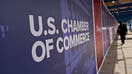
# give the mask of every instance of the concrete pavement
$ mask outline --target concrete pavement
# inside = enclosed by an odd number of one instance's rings
[[[104,63],[103,63],[101,68],[99,72],[97,73],[100,74],[132,74],[132,32],[128,32],[128,34],[127,34],[125,43],[122,47],[121,42],[118,36],[113,42],[104,61]]]

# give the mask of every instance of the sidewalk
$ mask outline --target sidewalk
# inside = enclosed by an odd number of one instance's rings
[[[125,43],[122,47],[121,45],[121,42],[119,38],[119,37],[114,40],[109,50],[104,62],[100,71],[98,74],[132,74],[132,32],[128,32],[128,34],[127,34]]]

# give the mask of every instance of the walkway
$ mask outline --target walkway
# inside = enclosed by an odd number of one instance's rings
[[[130,31],[126,37],[126,41],[124,42],[126,42],[122,47],[121,44],[119,37],[115,39],[110,48],[108,52],[108,55],[107,55],[105,60],[99,73],[97,74],[132,74],[132,34]]]

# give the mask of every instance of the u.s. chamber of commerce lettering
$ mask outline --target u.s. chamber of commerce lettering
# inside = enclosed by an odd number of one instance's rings
[[[37,37],[42,36],[44,33],[44,37],[48,36],[49,35],[55,36],[55,35],[59,34],[60,31],[62,31],[64,35],[65,34],[62,38],[62,36],[58,36],[56,40],[52,38],[47,39],[43,40],[46,42],[44,42],[40,40],[35,41],[32,46],[31,49],[32,49],[31,51],[32,57],[35,62],[40,62],[46,59],[46,58],[50,58],[51,57],[50,52],[51,51],[56,49],[58,53],[62,53],[65,51],[63,50],[68,50],[72,48],[82,44],[89,41],[90,40],[89,27],[89,23],[87,21],[83,21],[67,19],[62,19],[60,23],[61,29],[57,29],[55,24],[53,23],[57,20],[53,17],[48,17],[46,20],[46,24],[49,28],[48,30],[44,30],[44,26],[42,16],[38,16],[37,18],[38,20],[38,24],[35,25],[38,25],[39,29],[37,31],[35,30],[34,17],[35,19],[34,15],[29,15],[30,33],[31,31],[32,36]],[[41,55],[42,56],[38,56],[36,51],[37,49],[37,47],[41,47],[42,52]]]

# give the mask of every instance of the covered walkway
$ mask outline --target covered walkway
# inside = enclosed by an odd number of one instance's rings
[[[128,32],[128,34],[127,34],[125,43],[122,47],[121,42],[118,36],[116,38],[113,42],[109,50],[102,66],[101,69],[98,74],[132,74],[132,32]]]

